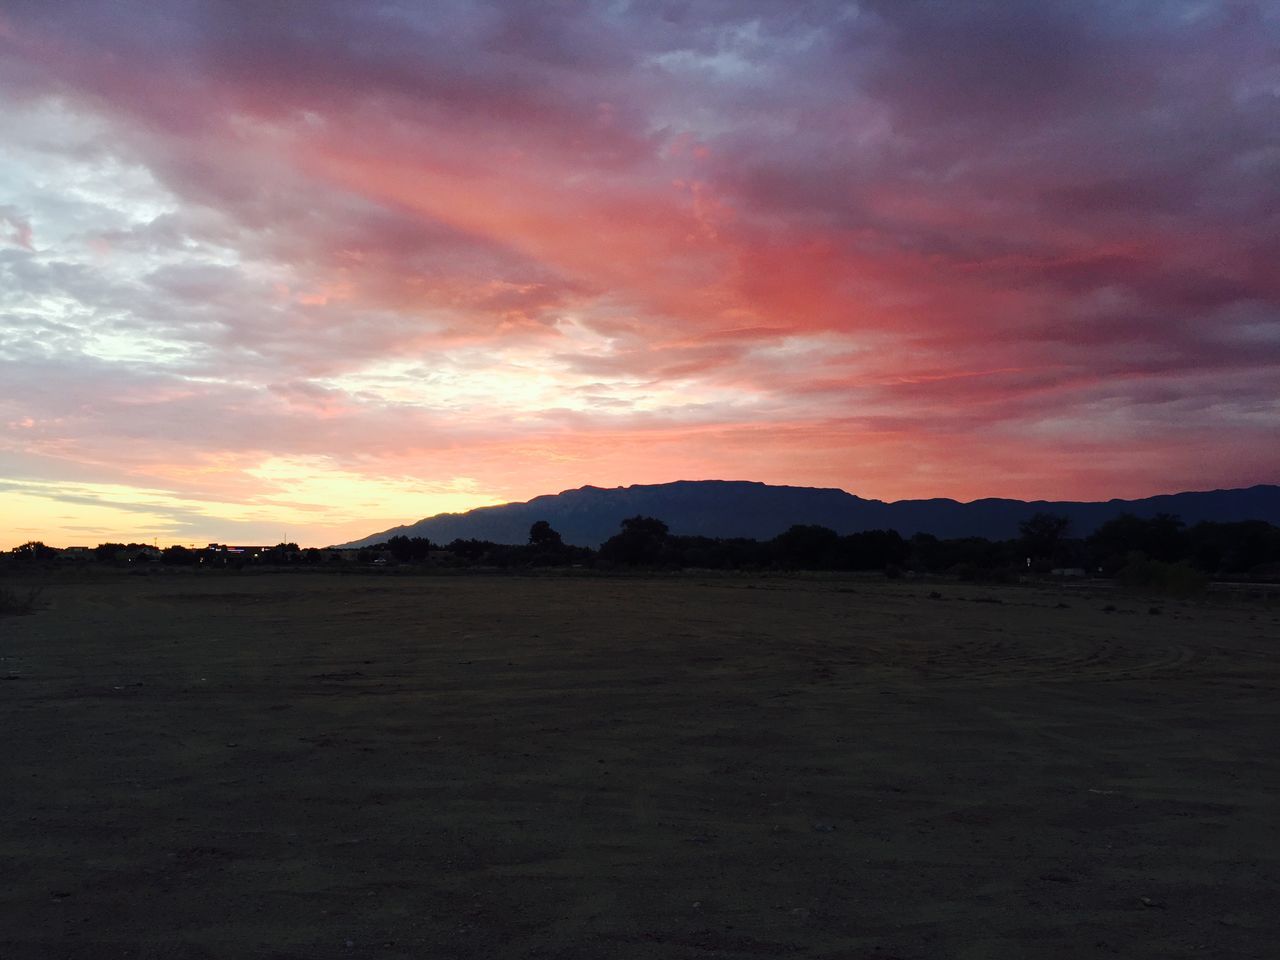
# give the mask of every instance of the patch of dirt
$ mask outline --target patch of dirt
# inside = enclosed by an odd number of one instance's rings
[[[57,585],[42,616],[5,620],[0,666],[21,678],[0,688],[0,764],[8,786],[0,834],[0,957],[166,957],[747,958],[1091,957],[1178,958],[1263,956],[1280,935],[1274,909],[1280,860],[1273,799],[1280,794],[1280,651],[1252,604],[1162,605],[1165,616],[1120,616],[1076,592],[994,586],[970,602],[937,602],[957,587],[856,578],[708,581],[666,578],[453,577],[395,579],[319,574],[211,575],[164,594],[149,577]]]

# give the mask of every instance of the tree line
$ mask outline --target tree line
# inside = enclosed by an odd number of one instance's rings
[[[976,537],[945,539],[921,533],[906,539],[894,530],[873,530],[843,535],[820,525],[795,525],[769,540],[677,535],[658,517],[637,516],[622,520],[619,531],[597,549],[568,545],[546,519],[533,523],[525,544],[511,545],[476,539],[457,539],[447,544],[401,535],[355,551],[300,549],[295,542],[237,551],[212,545],[205,550],[173,546],[160,551],[143,544],[107,543],[92,549],[95,560],[117,564],[155,563],[180,566],[311,565],[333,563],[513,568],[528,567],[566,567],[672,569],[881,571],[892,577],[909,571],[974,579],[1000,578],[1030,572],[1112,577],[1150,585],[1191,585],[1208,577],[1280,577],[1280,528],[1261,521],[1186,524],[1169,513],[1143,519],[1127,513],[1108,521],[1087,537],[1072,537],[1068,519],[1041,512],[1021,524],[1017,538],[998,540]],[[60,552],[35,541],[10,550],[9,563],[47,563],[59,560]]]
[[[795,569],[904,572],[957,575],[975,579],[1030,571],[1043,574],[1055,571],[1091,576],[1143,578],[1173,567],[1202,576],[1280,575],[1280,528],[1261,521],[1222,523],[1204,522],[1188,527],[1179,517],[1163,513],[1148,519],[1125,514],[1108,521],[1087,537],[1072,537],[1068,518],[1041,512],[1020,524],[1018,537],[1002,540],[975,537],[944,539],[922,532],[906,539],[894,530],[873,530],[844,535],[820,525],[796,525],[768,541],[673,535],[660,520],[640,516],[623,521],[620,532],[601,545],[599,559],[621,566]]]

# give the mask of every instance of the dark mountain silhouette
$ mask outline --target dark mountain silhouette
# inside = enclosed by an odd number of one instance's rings
[[[616,533],[623,519],[641,514],[665,520],[673,534],[770,539],[795,524],[818,524],[845,534],[874,529],[894,529],[906,538],[923,531],[945,539],[974,536],[1003,540],[1018,536],[1018,524],[1040,511],[1069,517],[1069,536],[1085,537],[1107,520],[1126,512],[1145,518],[1161,513],[1178,514],[1185,522],[1261,520],[1280,525],[1280,485],[1261,485],[1240,489],[1170,494],[1129,501],[1115,499],[1104,502],[1036,501],[985,499],[964,503],[949,499],[885,501],[863,499],[839,489],[767,485],[759,482],[707,480],[611,488],[587,486],[522,502],[476,509],[465,513],[437,515],[342,545],[348,547],[367,546],[397,535],[425,537],[442,544],[458,539],[477,539],[509,544],[526,543],[532,523],[544,519],[571,544],[595,547]]]

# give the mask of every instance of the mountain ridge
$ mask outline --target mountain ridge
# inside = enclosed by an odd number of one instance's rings
[[[1086,536],[1108,519],[1126,512],[1147,518],[1161,512],[1179,515],[1188,525],[1203,521],[1263,520],[1280,526],[1280,485],[1260,484],[1249,487],[1180,492],[1130,500],[1082,501],[1018,500],[1007,498],[982,498],[968,502],[946,498],[888,501],[863,498],[838,488],[807,487],[738,480],[680,480],[662,484],[638,484],[610,488],[586,485],[521,501],[435,515],[339,545],[344,548],[366,547],[397,535],[426,537],[439,544],[458,539],[477,539],[503,543],[524,543],[533,522],[546,519],[571,544],[595,547],[618,531],[622,519],[639,514],[662,518],[673,534],[770,539],[795,524],[818,524],[845,534],[871,529],[895,529],[905,537],[926,532],[945,539],[970,536],[1004,539],[1017,535],[1017,525],[1038,511],[1068,516],[1073,536]]]

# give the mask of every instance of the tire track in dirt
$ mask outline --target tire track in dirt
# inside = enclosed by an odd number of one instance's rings
[[[1098,635],[1067,637],[1047,633],[1014,640],[1003,636],[970,638],[961,636],[935,643],[915,643],[919,676],[933,680],[949,680],[995,684],[1136,679],[1160,675],[1202,675],[1205,658],[1204,652],[1187,643],[1175,640],[1145,641]]]

